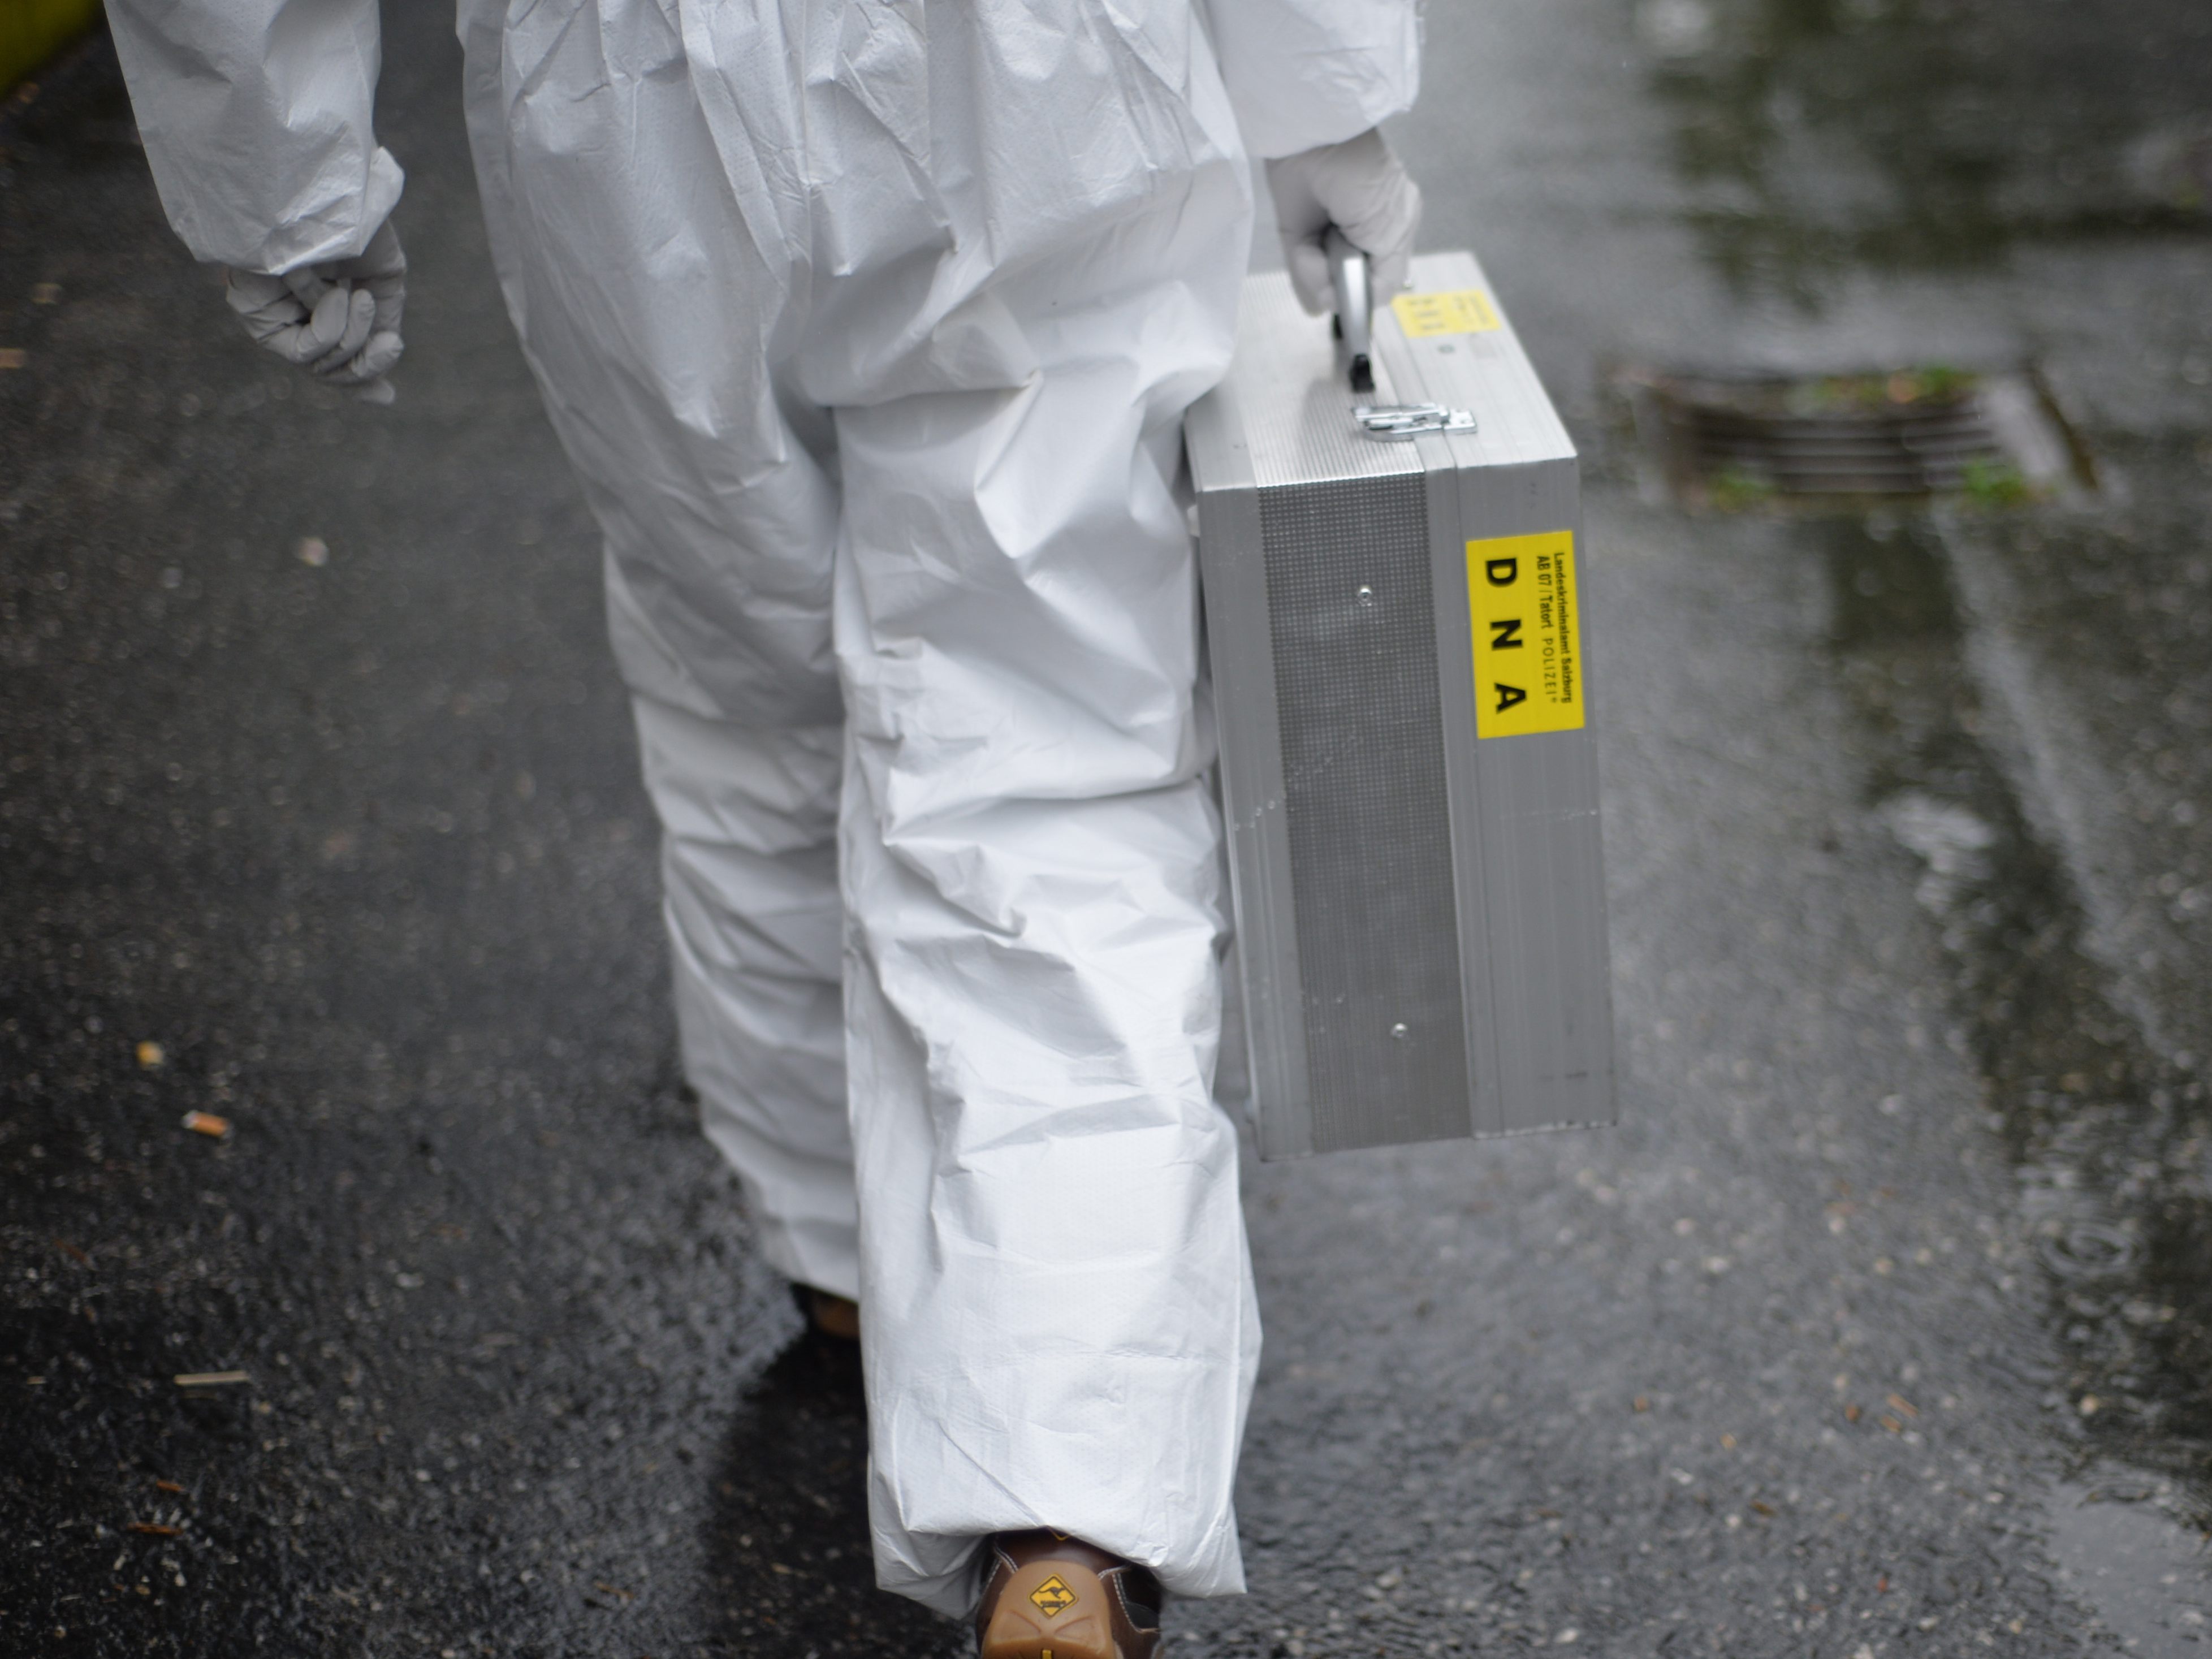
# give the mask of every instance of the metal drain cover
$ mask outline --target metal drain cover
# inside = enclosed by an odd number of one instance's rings
[[[1807,501],[1961,494],[2002,504],[2094,485],[2085,455],[2033,371],[1978,372],[1925,368],[1797,378],[1721,376],[1628,368],[1613,376],[1633,410],[1639,440],[1665,490],[1686,507],[1729,509],[1781,499]]]

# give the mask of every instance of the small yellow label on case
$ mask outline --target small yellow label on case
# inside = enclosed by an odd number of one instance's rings
[[[1479,738],[1579,730],[1585,721],[1572,532],[1563,530],[1539,534],[1472,540],[1467,545]]]
[[[1410,338],[1492,331],[1503,325],[1486,293],[1476,288],[1458,290],[1400,295],[1391,303],[1403,333]]]

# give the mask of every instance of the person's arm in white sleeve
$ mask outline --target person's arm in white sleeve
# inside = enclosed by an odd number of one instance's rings
[[[1265,161],[1290,276],[1305,309],[1318,315],[1332,303],[1325,237],[1333,224],[1370,258],[1375,298],[1385,301],[1405,286],[1420,215],[1420,194],[1378,131],[1380,121],[1410,108],[1419,90],[1421,0],[1206,0],[1217,58],[1249,151]]]
[[[229,301],[257,342],[324,379],[389,398],[380,377],[398,360],[405,264],[388,219],[404,184],[398,163],[376,143],[372,116],[381,52],[377,0],[107,0],[110,25],[155,180],[169,221],[197,258],[226,266]]]
[[[1255,157],[1271,161],[1354,137],[1413,106],[1419,83],[1421,0],[1206,0],[1217,58],[1248,149]]]
[[[374,136],[373,106],[380,56],[378,0],[109,0],[106,12],[155,179],[170,222],[197,258],[244,270],[272,273],[361,255],[399,198],[404,174]]]

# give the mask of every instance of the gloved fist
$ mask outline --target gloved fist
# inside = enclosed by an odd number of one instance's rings
[[[257,343],[332,385],[354,387],[366,402],[390,404],[397,394],[384,376],[398,361],[404,349],[399,330],[404,299],[405,259],[394,229],[387,220],[356,258],[301,267],[278,276],[226,269],[227,300]]]
[[[1350,139],[1267,162],[1267,174],[1279,222],[1288,270],[1297,296],[1308,313],[1319,316],[1333,309],[1332,283],[1323,240],[1332,223],[1369,258],[1372,296],[1379,306],[1405,289],[1421,210],[1421,194],[1376,128]]]

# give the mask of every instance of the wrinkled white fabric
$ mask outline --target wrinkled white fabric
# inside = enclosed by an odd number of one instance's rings
[[[359,256],[400,197],[404,173],[374,137],[373,101],[380,62],[379,21],[374,0],[110,0],[105,9],[157,188],[172,225],[197,258],[252,272],[281,273],[301,265]]]
[[[1251,220],[1243,124],[1285,153],[1349,137],[1413,98],[1414,0],[464,0],[468,120],[500,277],[550,412],[605,530],[611,635],[635,699],[647,780],[660,815],[682,1044],[710,1134],[739,1172],[767,1255],[793,1277],[860,1299],[868,1377],[872,1511],[880,1581],[951,1613],[969,1602],[974,1546],[989,1531],[1050,1524],[1155,1568],[1173,1591],[1203,1596],[1242,1588],[1231,1487],[1259,1345],[1229,1120],[1213,1103],[1224,917],[1198,671],[1195,568],[1176,489],[1182,413],[1225,368]],[[322,10],[358,17],[370,0],[323,0]]]
[[[1206,0],[1224,80],[1247,149],[1255,158],[1273,159],[1352,137],[1410,106],[1418,80],[1421,29],[1421,0]]]

